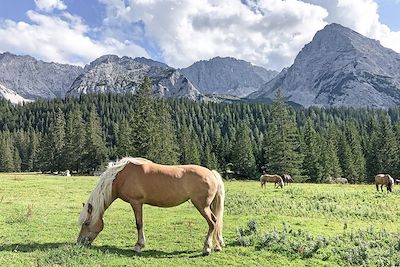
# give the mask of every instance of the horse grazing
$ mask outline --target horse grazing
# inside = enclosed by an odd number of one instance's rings
[[[219,173],[197,165],[170,166],[157,164],[142,158],[123,158],[113,166],[108,167],[106,171],[101,175],[98,183],[91,193],[80,214],[79,221],[81,229],[77,240],[77,244],[90,245],[104,227],[103,214],[115,199],[119,198],[131,205],[135,216],[138,235],[138,240],[134,247],[134,252],[141,252],[145,245],[145,239],[143,225],[143,203],[164,208],[177,206],[190,199],[193,204],[206,220],[209,228],[204,245],[203,254],[207,255],[211,253],[212,241],[213,236],[216,242],[215,250],[219,252],[224,244],[222,233],[225,191],[223,181]]]
[[[385,185],[387,189],[388,192],[392,192],[392,190],[394,183],[394,179],[388,174],[379,174],[375,176],[375,183],[377,191],[379,191],[379,185],[381,185],[381,190],[383,193],[383,185]]]
[[[283,174],[282,177],[283,182],[287,184],[285,185],[289,185],[290,181],[292,184],[294,181],[290,175],[288,174]]]
[[[344,178],[336,178],[332,180],[335,182],[333,183],[340,184],[348,184],[348,179]]]
[[[275,187],[279,187],[283,188],[284,184],[282,177],[278,175],[274,175],[263,174],[260,178],[261,187],[264,188],[266,183],[269,182],[273,182],[275,183]]]

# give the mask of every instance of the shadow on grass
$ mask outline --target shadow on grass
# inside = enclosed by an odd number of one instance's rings
[[[114,254],[116,255],[130,257],[157,258],[195,258],[203,256],[200,251],[189,250],[175,251],[167,252],[153,249],[145,250],[140,253],[135,253],[132,249],[128,248],[123,248],[112,246],[103,245],[105,246],[92,246],[87,249],[98,250],[104,253]],[[61,248],[66,246],[79,248],[81,247],[73,243],[69,243],[66,242],[62,243],[41,243],[19,244],[12,244],[0,245],[0,252],[4,251],[17,252],[25,252],[46,251]]]

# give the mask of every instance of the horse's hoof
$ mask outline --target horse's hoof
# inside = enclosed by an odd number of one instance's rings
[[[222,250],[221,246],[216,246],[214,249],[214,251],[218,252],[222,251]]]
[[[141,253],[144,246],[137,244],[136,244],[133,249],[135,251],[133,252],[140,253]]]
[[[207,248],[203,250],[203,256],[207,256],[211,254],[211,248]]]

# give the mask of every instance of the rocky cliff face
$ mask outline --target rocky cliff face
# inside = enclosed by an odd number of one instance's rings
[[[267,70],[261,67],[252,65],[251,63],[233,58],[227,57],[223,58],[218,57],[205,61],[199,61],[186,68],[180,70],[199,90],[202,94],[217,94],[230,95],[242,97],[260,89],[261,86],[273,78],[278,74],[276,71]]]
[[[137,58],[133,59],[128,57],[120,57],[113,55],[106,55],[97,59],[86,66],[83,73],[75,80],[67,94],[70,95],[78,95],[84,93],[99,93],[110,92],[121,93],[134,92],[138,87],[147,75],[152,82],[154,92],[163,97],[185,97],[196,100],[202,95],[189,80],[177,70],[162,63],[143,58]]]
[[[2,53],[0,56],[0,84],[24,98],[33,100],[40,98],[46,98],[63,97],[72,84],[76,77],[82,73],[83,68],[66,64],[48,63],[41,61],[29,56],[19,56],[8,53]]]
[[[290,68],[284,70],[272,80],[264,85],[262,89],[249,95],[250,99],[265,98],[273,98],[277,89],[281,88],[288,99],[303,106],[341,106],[385,108],[400,105],[400,54],[382,46],[378,41],[367,38],[356,32],[337,24],[330,24],[316,34],[311,43],[307,44],[298,55]]]
[[[10,101],[11,103],[15,104],[19,104],[24,102],[28,102],[33,101],[24,98],[12,90],[7,88],[4,86],[0,84],[0,98],[6,99]]]

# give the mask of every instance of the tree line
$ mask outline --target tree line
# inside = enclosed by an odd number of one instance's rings
[[[153,96],[150,81],[146,79],[135,94],[116,94],[82,95],[76,98],[68,97],[63,99],[43,100],[16,106],[6,101],[0,101],[0,172],[23,171],[62,171],[67,169],[80,173],[88,173],[103,168],[109,160],[115,160],[125,156],[144,157],[159,163],[170,164],[200,164],[223,172],[231,168],[236,178],[257,179],[264,168],[267,173],[279,174],[289,173],[299,181],[322,182],[327,178],[346,177],[353,183],[371,182],[377,173],[389,173],[396,177],[400,176],[400,108],[386,110],[343,108],[294,108],[287,105],[281,92],[277,93],[276,98],[271,105],[259,103],[229,103],[196,102],[185,99],[160,99]]]

